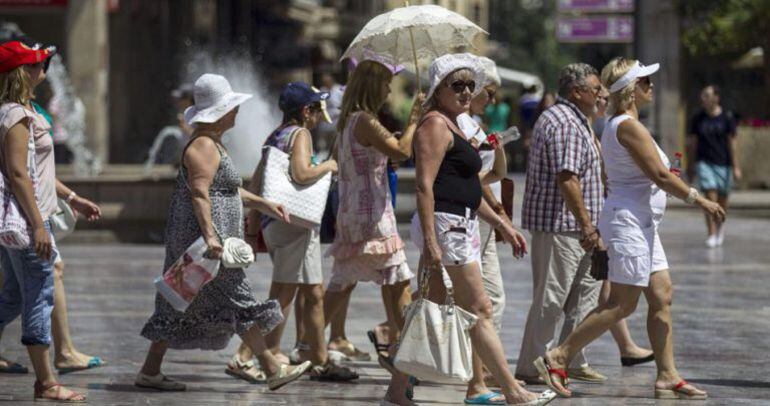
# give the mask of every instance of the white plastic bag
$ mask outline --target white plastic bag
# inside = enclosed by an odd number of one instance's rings
[[[159,277],[155,279],[155,285],[158,291],[176,310],[184,312],[204,285],[212,280],[217,276],[221,260],[205,258],[204,254],[208,248],[203,237],[199,237],[176,262]]]
[[[420,286],[420,297],[407,307],[404,327],[401,336],[394,362],[396,369],[422,380],[439,383],[449,383],[468,382],[473,375],[471,342],[468,330],[476,324],[477,317],[454,304],[452,296],[452,284],[446,271],[442,266],[442,275],[447,291],[447,302],[443,305],[432,302],[427,299],[428,271],[424,271]]]

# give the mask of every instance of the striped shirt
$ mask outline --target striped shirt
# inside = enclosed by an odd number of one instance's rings
[[[535,124],[528,160],[522,216],[522,227],[532,231],[555,232],[580,231],[580,227],[577,221],[566,205],[557,185],[557,175],[564,170],[576,174],[579,180],[585,207],[590,217],[592,224],[596,225],[604,201],[601,174],[601,157],[595,143],[586,117],[573,103],[559,97],[556,104],[544,111]]]

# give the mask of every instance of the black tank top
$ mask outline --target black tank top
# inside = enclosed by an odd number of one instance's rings
[[[469,208],[476,211],[481,203],[482,193],[480,180],[478,175],[482,167],[482,161],[477,151],[462,135],[457,133],[457,128],[447,117],[433,110],[424,116],[423,121],[432,116],[437,116],[443,118],[453,135],[453,146],[447,151],[436,176],[433,186],[434,201],[448,203]]]

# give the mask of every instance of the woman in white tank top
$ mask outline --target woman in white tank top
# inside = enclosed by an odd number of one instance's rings
[[[602,81],[610,90],[609,120],[602,135],[602,150],[609,193],[599,220],[599,228],[603,242],[607,245],[609,257],[609,276],[612,286],[609,300],[595,308],[563,343],[535,361],[538,371],[552,389],[564,397],[572,396],[562,377],[566,375],[564,369],[581,349],[600,336],[616,322],[630,315],[636,307],[640,295],[644,293],[649,304],[648,329],[658,369],[654,390],[656,398],[706,399],[706,393],[689,384],[679,375],[674,362],[671,312],[672,289],[666,257],[657,231],[665,211],[667,193],[699,207],[708,215],[719,221],[724,220],[724,211],[716,204],[698,195],[697,190],[688,186],[677,176],[669,171],[669,162],[648,131],[638,120],[639,108],[651,102],[653,97],[653,86],[648,77],[658,69],[658,63],[647,67],[636,61],[617,57],[602,70]]]

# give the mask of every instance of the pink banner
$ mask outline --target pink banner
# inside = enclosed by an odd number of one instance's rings
[[[557,20],[556,31],[557,39],[561,42],[577,42],[581,43],[592,42],[613,42],[628,43],[633,42],[634,36],[634,22],[632,17],[624,16],[601,16],[597,17],[585,17],[579,18],[559,17]]]
[[[557,6],[559,12],[634,12],[634,0],[558,0]]]

